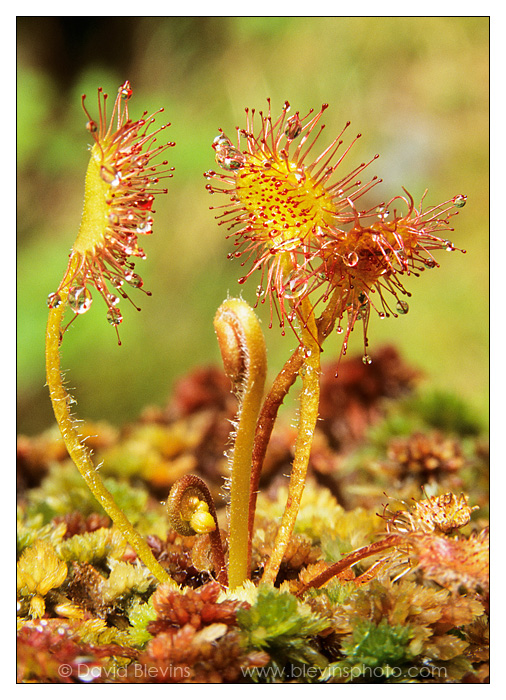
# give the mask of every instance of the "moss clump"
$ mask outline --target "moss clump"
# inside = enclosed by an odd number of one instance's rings
[[[328,627],[328,622],[313,613],[309,607],[301,603],[290,593],[280,591],[269,586],[261,586],[254,604],[248,609],[238,610],[237,617],[239,626],[245,635],[247,646],[267,652],[271,658],[271,666],[279,671],[289,664],[308,665],[323,669],[329,661],[319,653],[315,645],[311,643],[311,639]]]
[[[95,531],[77,535],[65,540],[59,545],[58,550],[61,557],[64,561],[72,562],[98,564],[105,565],[108,559],[119,560],[125,551],[126,544],[120,533],[115,530],[107,528],[101,528]]]
[[[377,624],[371,620],[360,618],[354,624],[352,634],[343,639],[341,650],[345,657],[344,660],[330,667],[324,677],[332,678],[338,669],[343,676],[348,675],[351,679],[369,675],[379,678],[387,678],[395,674],[393,668],[404,664],[413,659],[413,655],[409,650],[409,642],[413,635],[412,629],[408,626],[399,624],[391,626],[384,618]]]
[[[67,576],[67,566],[58,556],[53,546],[45,540],[40,540],[24,551],[17,565],[17,588],[21,601],[29,599],[29,614],[33,617],[43,617],[45,610],[44,597],[53,589],[60,588]]]

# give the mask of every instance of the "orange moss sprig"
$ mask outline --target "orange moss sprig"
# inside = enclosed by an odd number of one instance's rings
[[[124,282],[142,288],[142,280],[135,272],[131,257],[145,257],[137,242],[137,235],[151,233],[151,214],[154,194],[167,192],[158,186],[160,179],[170,176],[166,161],[155,165],[152,159],[174,144],[155,145],[157,135],[167,124],[148,134],[155,115],[135,121],[129,119],[128,103],[132,93],[128,80],[119,88],[110,119],[107,118],[107,96],[99,88],[98,95],[99,123],[92,120],[86,109],[88,128],[94,139],[86,177],[83,215],[78,235],[71,252],[66,272],[57,290],[48,297],[49,315],[46,332],[46,377],[54,412],[68,452],[94,495],[120,531],[155,577],[164,582],[171,579],[156,560],[146,542],[133,527],[105,487],[79,432],[77,422],[70,413],[70,398],[63,384],[60,366],[60,347],[67,325],[63,325],[66,308],[74,312],[72,320],[89,309],[92,301],[91,287],[97,290],[106,302],[108,320],[116,329],[122,318],[116,294],[110,291],[111,287],[123,298],[130,299],[123,288]]]

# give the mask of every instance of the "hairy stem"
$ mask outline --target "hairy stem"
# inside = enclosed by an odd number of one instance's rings
[[[62,334],[61,326],[64,313],[67,306],[69,288],[68,280],[75,272],[70,266],[63,284],[59,287],[60,304],[55,308],[50,309],[46,332],[46,378],[54,413],[68,452],[92,493],[111,519],[116,527],[137,553],[139,557],[155,577],[161,582],[172,582],[170,576],[156,560],[149,546],[135,529],[115,502],[112,496],[105,486],[78,431],[69,409],[70,398],[63,385],[60,366],[60,346]]]
[[[230,456],[231,478],[231,495],[229,513],[229,560],[228,571],[229,585],[232,590],[241,585],[249,577],[248,560],[249,543],[248,514],[252,452],[256,424],[262,398],[267,367],[265,343],[258,319],[249,305],[240,299],[229,299],[221,305],[216,314],[214,324],[226,372],[237,388],[239,401],[239,409],[234,446]]]
[[[346,570],[359,561],[372,555],[376,554],[401,543],[401,537],[394,534],[372,544],[360,548],[350,553],[337,562],[333,564],[306,584],[297,594],[299,597],[310,588],[319,588],[325,584],[334,577]]]
[[[257,423],[252,458],[252,467],[250,483],[250,494],[248,508],[249,545],[248,556],[248,569],[251,570],[251,546],[253,534],[257,498],[262,468],[270,439],[280,406],[297,378],[304,361],[304,350],[299,346],[280,371],[264,401]]]
[[[262,578],[263,582],[274,583],[295,525],[304,488],[312,442],[318,416],[320,376],[320,354],[321,350],[318,338],[318,331],[312,308],[307,300],[304,300],[300,311],[304,361],[300,371],[302,378],[302,387],[300,399],[300,411],[298,432],[295,448],[295,455],[289,483],[287,503],[271,554]]]
[[[272,386],[263,403],[257,424],[252,457],[252,466],[248,517],[249,537],[249,568],[251,565],[251,545],[253,534],[256,505],[262,469],[268,445],[279,409],[293,384],[299,376],[299,372],[304,362],[304,350],[300,345],[287,361],[275,379]],[[318,330],[318,341],[321,347],[324,340],[332,331],[337,318],[342,312],[341,295],[335,291],[330,302],[316,322]]]
[[[177,532],[183,535],[209,534],[211,549],[211,554],[217,580],[225,588],[228,584],[228,580],[221,537],[215,505],[211,494],[206,484],[200,477],[193,475],[185,475],[176,481],[171,488],[167,501],[167,510],[171,524]],[[199,510],[204,510],[199,507],[202,502],[206,504],[205,512],[211,517],[213,524],[201,525],[195,521],[195,513]]]

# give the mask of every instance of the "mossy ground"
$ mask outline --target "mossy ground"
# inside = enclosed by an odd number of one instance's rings
[[[417,373],[405,365],[393,347],[378,351],[371,368],[352,358],[341,365],[337,381],[334,366],[323,368],[321,414],[311,458],[310,473],[297,524],[274,588],[258,584],[276,534],[276,523],[283,512],[295,430],[281,423],[274,433],[263,472],[254,538],[252,581],[232,596],[214,581],[207,537],[182,537],[169,528],[162,504],[172,483],[184,473],[198,473],[211,488],[226,533],[224,483],[228,434],[236,407],[225,376],[214,368],[198,369],[181,380],[165,407],[147,407],[137,421],[118,430],[107,424],[83,424],[83,432],[114,498],[148,541],[158,561],[167,569],[180,588],[156,584],[101,511],[66,454],[56,430],[18,441],[18,682],[168,683],[173,682],[459,683],[488,681],[488,456],[486,435],[470,409],[454,396],[435,395],[418,385]],[[381,539],[387,531],[401,534],[403,544],[361,561],[318,589],[308,587],[310,580],[347,554]]]

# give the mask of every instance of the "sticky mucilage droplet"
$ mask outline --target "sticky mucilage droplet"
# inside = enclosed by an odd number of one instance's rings
[[[359,258],[358,254],[354,251],[351,251],[348,255],[343,258],[345,264],[350,267],[354,267],[358,264]]]
[[[72,287],[69,289],[68,300],[69,307],[77,314],[82,314],[88,311],[92,302],[92,296],[90,291],[84,286]]]
[[[107,315],[107,320],[111,325],[116,326],[120,324],[123,320],[122,314],[118,308],[109,308]]]
[[[242,167],[246,160],[244,155],[236,148],[225,134],[219,134],[214,140],[212,146],[216,153],[216,162],[223,168],[230,171],[236,170]]]
[[[460,194],[455,196],[452,200],[453,204],[456,208],[463,208],[465,205],[467,201],[467,196],[465,195]]]
[[[406,301],[402,300],[398,300],[396,306],[398,313],[404,315],[408,313],[409,309],[409,305]]]
[[[285,135],[288,140],[292,140],[299,136],[302,130],[302,123],[299,116],[298,112],[288,119],[285,129]]]
[[[47,304],[48,308],[53,309],[58,307],[61,303],[61,299],[60,295],[56,292],[52,293],[50,293],[47,298]]]

